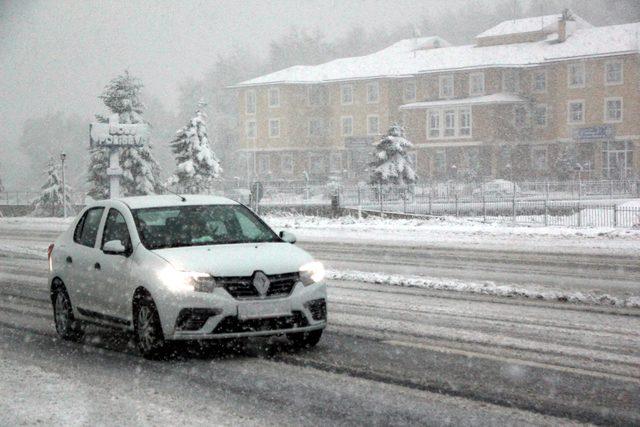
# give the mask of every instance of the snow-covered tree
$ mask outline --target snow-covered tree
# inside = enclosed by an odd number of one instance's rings
[[[212,150],[209,142],[206,121],[207,116],[203,109],[206,104],[200,101],[196,114],[187,125],[177,131],[175,139],[170,144],[176,158],[177,169],[168,181],[168,185],[176,185],[180,191],[187,193],[203,193],[210,189],[213,182],[223,172],[219,161]]]
[[[556,174],[560,180],[567,180],[571,179],[572,174],[575,169],[575,160],[576,156],[575,149],[566,144],[560,144],[558,147],[558,154],[556,160],[555,158],[554,167]]]
[[[159,166],[152,153],[150,144],[138,147],[130,146],[122,148],[120,154],[120,167],[124,170],[120,181],[122,196],[128,196],[152,194],[160,190],[159,173]],[[118,123],[130,124],[141,123],[146,123],[143,117],[144,106],[140,99],[140,93],[143,86],[140,80],[130,75],[127,70],[125,73],[111,80],[99,97],[109,109],[111,120],[117,119]],[[94,198],[106,198],[109,193],[109,182],[106,172],[109,162],[108,148],[92,148],[88,173],[88,179],[90,184],[89,195]],[[109,118],[96,114],[97,121],[108,122]]]
[[[34,209],[31,215],[42,217],[62,217],[64,212],[63,199],[63,191],[62,182],[60,176],[60,167],[54,163],[53,157],[48,161],[46,173],[47,177],[46,183],[42,187],[42,192],[40,196],[34,203]],[[66,191],[67,215],[73,215],[73,204],[71,200],[71,193],[72,189],[69,185],[65,185]]]
[[[404,136],[404,130],[399,124],[393,124],[387,132],[376,145],[374,156],[374,160],[369,164],[372,170],[370,180],[371,184],[384,184],[407,185],[415,183],[417,178],[408,157],[408,151],[413,145]]]
[[[3,192],[5,190],[3,185],[1,175],[0,177],[0,192]]]

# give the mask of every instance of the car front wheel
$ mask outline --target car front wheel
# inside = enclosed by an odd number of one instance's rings
[[[82,327],[80,323],[74,317],[69,297],[66,291],[63,287],[58,287],[54,293],[53,300],[54,321],[57,333],[62,339],[73,341],[80,341],[84,335]]]
[[[317,345],[322,335],[323,331],[324,330],[320,329],[307,332],[303,332],[291,333],[286,335],[290,342],[297,348],[309,348],[313,347]]]
[[[138,348],[144,358],[157,358],[163,355],[166,347],[166,342],[162,330],[159,315],[155,304],[150,297],[143,297],[138,304],[134,318],[135,326],[135,335]]]

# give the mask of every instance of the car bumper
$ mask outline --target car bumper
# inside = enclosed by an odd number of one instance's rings
[[[326,318],[326,284],[317,283],[306,287],[301,284],[296,285],[289,296],[280,298],[256,299],[236,299],[222,289],[217,289],[212,293],[188,293],[177,295],[166,299],[167,303],[156,301],[165,338],[169,340],[194,340],[269,336],[287,333],[311,331],[325,328],[327,323]],[[179,325],[179,318],[182,311],[193,310],[215,310],[214,314],[206,314],[206,321],[195,330],[186,330]],[[256,315],[249,318],[243,317],[242,305],[248,303],[256,305],[267,304],[286,305],[287,311],[260,317]],[[313,310],[315,301],[324,300],[324,316],[320,316]]]

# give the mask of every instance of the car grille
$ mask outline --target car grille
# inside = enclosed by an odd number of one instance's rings
[[[236,333],[278,330],[283,330],[308,326],[308,322],[302,312],[293,310],[292,315],[272,318],[240,320],[237,316],[230,316],[223,318],[212,332],[214,334]]]
[[[229,294],[238,299],[260,298],[260,294],[253,285],[252,281],[252,277],[216,277],[216,282],[222,285]],[[266,276],[269,278],[270,284],[266,297],[284,297],[290,295],[299,277],[299,273],[287,273],[283,274],[273,275]]]

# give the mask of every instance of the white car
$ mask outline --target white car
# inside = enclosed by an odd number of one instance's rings
[[[84,323],[121,328],[133,331],[140,351],[146,358],[161,355],[168,341],[200,340],[278,335],[285,334],[295,345],[309,347],[317,344],[327,323],[324,266],[295,245],[295,237],[287,232],[276,233],[244,205],[222,197],[165,195],[124,198],[95,202],[85,208],[66,231],[49,248],[49,280],[56,330],[62,338],[76,340],[82,337]]]

